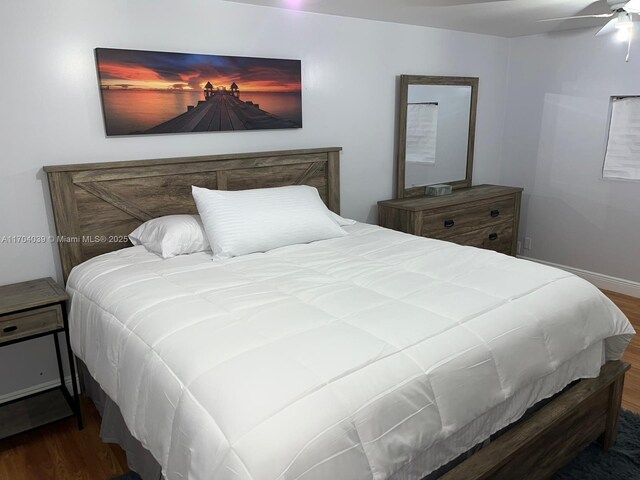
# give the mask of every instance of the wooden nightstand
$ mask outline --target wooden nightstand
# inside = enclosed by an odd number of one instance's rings
[[[26,341],[43,336],[53,336],[54,340],[58,370],[61,384],[57,387],[6,402],[0,405],[0,439],[5,437],[64,418],[75,416],[79,429],[83,429],[74,358],[70,345],[66,304],[68,297],[65,291],[50,278],[36,280],[4,286],[0,286],[0,347]],[[58,334],[64,332],[65,337],[72,381],[72,394],[66,388]]]
[[[517,244],[522,188],[488,185],[482,185],[456,190],[452,194],[435,197],[412,197],[378,202],[379,212],[379,225],[385,227],[420,236],[444,240],[460,244],[493,250],[502,253],[515,256],[517,252]]]

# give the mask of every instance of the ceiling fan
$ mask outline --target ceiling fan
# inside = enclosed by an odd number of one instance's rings
[[[492,3],[496,2],[511,1],[509,0],[405,0],[408,6],[423,7],[453,7],[469,5],[482,4]]]
[[[568,20],[586,18],[611,18],[611,20],[595,34],[599,36],[617,32],[617,37],[622,41],[628,41],[626,62],[629,61],[630,50],[634,27],[634,15],[640,14],[640,0],[630,0],[626,2],[618,0],[606,0],[611,10],[611,13],[572,16],[538,20],[542,22],[553,21]]]

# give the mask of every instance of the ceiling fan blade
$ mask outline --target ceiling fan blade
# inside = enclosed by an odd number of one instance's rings
[[[609,18],[615,15],[617,13],[613,12],[612,13],[606,14],[584,15],[576,16],[562,17],[546,19],[538,20],[538,22],[558,21],[565,20],[577,19],[586,18]]]
[[[640,0],[630,0],[623,8],[625,9],[624,10],[630,13],[640,13]]]
[[[449,7],[466,5],[483,4],[502,2],[510,0],[410,0],[407,4],[413,7]]]
[[[605,25],[605,26],[596,33],[596,36],[600,36],[605,35],[612,33],[616,30],[615,25],[617,24],[618,20],[619,19],[615,18],[611,20]]]

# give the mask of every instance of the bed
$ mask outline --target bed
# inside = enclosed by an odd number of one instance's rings
[[[619,360],[634,331],[622,313],[592,285],[568,273],[491,252],[413,236],[365,224],[348,226],[348,236],[215,262],[205,252],[163,260],[141,247],[130,247],[125,236],[147,219],[174,213],[196,213],[190,194],[190,185],[231,190],[299,184],[314,185],[329,208],[339,214],[339,148],[47,167],[58,234],[71,240],[59,243],[64,276],[72,298],[70,316],[72,347],[98,385],[118,407],[129,432],[153,456],[168,479],[419,479],[438,470],[518,419],[542,399],[556,398],[448,472],[446,478],[546,478],[589,443],[602,435],[605,448],[614,443],[624,375],[628,367]]]

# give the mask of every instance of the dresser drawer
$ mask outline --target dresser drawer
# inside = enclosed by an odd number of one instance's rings
[[[465,204],[460,206],[437,209],[423,212],[422,235],[432,238],[445,239],[483,228],[501,224],[507,221],[513,223],[515,208],[515,200],[512,196]]]
[[[24,337],[59,329],[63,327],[63,319],[60,305],[53,305],[23,312],[0,316],[0,344],[5,342]]]
[[[477,230],[464,233],[456,236],[452,241],[458,244],[477,247],[496,251],[500,253],[511,254],[513,239],[513,223],[510,221]]]
[[[459,189],[450,194],[437,197],[415,197],[378,201],[379,224],[385,227],[420,236],[439,239],[461,244],[490,249],[511,255],[516,255],[522,188],[491,185],[480,185],[472,187]]]

